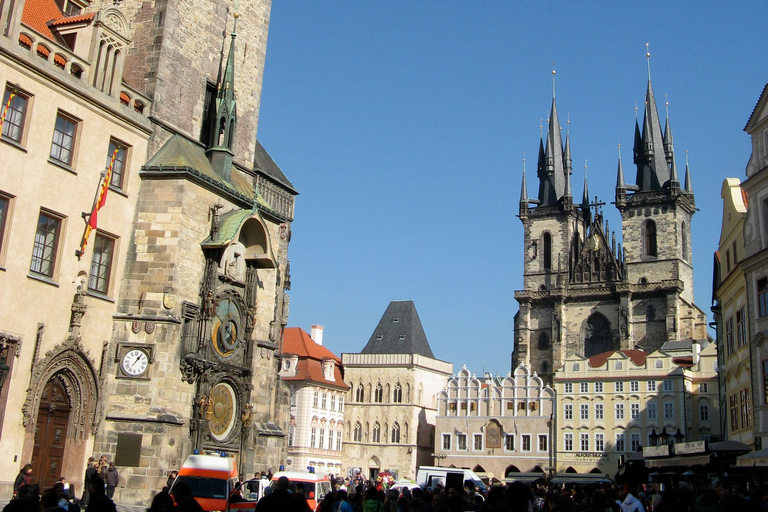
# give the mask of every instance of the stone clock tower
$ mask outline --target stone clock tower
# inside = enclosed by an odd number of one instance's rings
[[[126,241],[127,256],[110,339],[105,341],[101,375],[103,391],[94,455],[106,454],[120,467],[121,483],[114,498],[121,503],[147,504],[153,492],[162,488],[169,472],[179,467],[194,450],[219,452],[235,457],[242,476],[279,467],[285,460],[290,401],[287,388],[278,377],[277,359],[288,315],[290,280],[288,249],[296,190],[255,137],[270,5],[268,1],[183,0],[149,2],[125,0],[121,5],[135,27],[137,44],[126,58],[126,79],[154,99],[153,132],[149,144],[149,155],[136,179],[140,181],[131,239]]]

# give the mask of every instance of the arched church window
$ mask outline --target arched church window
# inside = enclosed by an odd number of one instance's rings
[[[687,235],[686,234],[686,226],[685,222],[682,222],[681,227],[681,253],[683,261],[688,259]]]
[[[394,391],[393,402],[397,403],[401,403],[402,401],[402,388],[399,382],[395,385]]]
[[[375,421],[373,428],[372,442],[376,443],[380,443],[381,435],[381,428],[379,423]]]
[[[600,313],[594,313],[587,319],[584,337],[584,354],[586,358],[609,351],[614,350],[614,341],[610,322],[605,316]]]
[[[394,444],[399,444],[400,442],[400,429],[399,425],[396,421],[392,428],[391,438],[391,442]]]
[[[374,401],[377,403],[382,403],[383,401],[383,389],[380,383],[378,383],[375,389],[375,394]]]
[[[360,383],[357,388],[355,400],[359,403],[363,403],[364,401],[364,388],[362,384],[363,383]]]
[[[548,350],[550,347],[550,342],[548,334],[545,332],[541,332],[539,336],[538,345],[539,350]]]
[[[362,441],[362,426],[360,422],[357,422],[354,429],[354,436],[353,441],[358,442]]]
[[[657,238],[656,225],[653,220],[647,220],[644,225],[644,255],[649,256],[657,256]]]
[[[543,265],[545,270],[551,270],[552,266],[552,245],[551,234],[547,232],[543,236]]]

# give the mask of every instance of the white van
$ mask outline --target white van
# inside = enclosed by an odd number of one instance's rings
[[[486,491],[486,486],[475,472],[467,469],[430,466],[419,466],[416,472],[416,482],[421,488],[432,490],[435,486],[439,484],[446,488],[463,488],[465,481],[469,480],[473,482],[476,488],[482,491]]]

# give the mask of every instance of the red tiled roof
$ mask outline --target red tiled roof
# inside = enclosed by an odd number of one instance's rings
[[[63,17],[50,23],[51,26],[60,26],[70,24],[78,23],[91,20],[95,17],[95,13],[89,13],[73,16]]]
[[[639,350],[623,350],[625,351],[619,351],[629,358],[637,366],[644,365],[649,353]],[[606,363],[609,357],[617,351],[609,351],[590,357],[589,360],[589,365],[594,368],[599,367]]]
[[[24,6],[22,17],[22,22],[50,40],[55,40],[55,39],[47,24],[51,21],[63,18],[62,13],[56,5],[53,0],[27,0]]]
[[[326,348],[314,342],[308,333],[300,328],[285,328],[283,340],[283,354],[294,354],[300,357],[309,357],[320,361],[323,359],[332,359],[340,364],[340,359]]]

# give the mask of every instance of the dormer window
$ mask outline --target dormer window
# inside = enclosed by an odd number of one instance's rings
[[[405,336],[404,334],[399,336],[400,341],[404,341],[406,338],[406,334]]]
[[[82,3],[75,0],[55,0],[56,4],[65,16],[76,16],[80,14],[85,6]]]
[[[394,317],[393,320],[394,323],[398,323],[399,321],[399,317]]]

